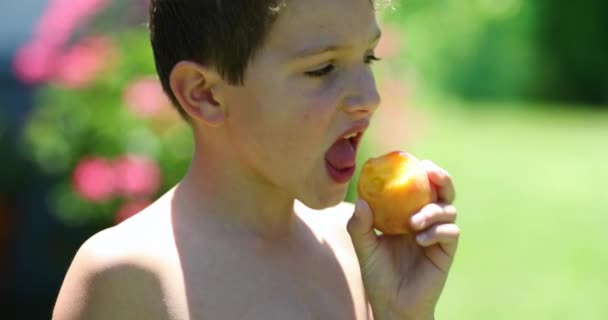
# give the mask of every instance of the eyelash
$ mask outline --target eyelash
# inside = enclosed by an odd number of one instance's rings
[[[329,64],[324,67],[318,70],[311,71],[304,73],[308,76],[313,77],[322,77],[327,75],[332,72],[335,68],[334,64]],[[382,59],[375,56],[376,55],[372,55],[370,56],[366,56],[365,61],[366,64],[373,64],[374,62],[381,61]]]

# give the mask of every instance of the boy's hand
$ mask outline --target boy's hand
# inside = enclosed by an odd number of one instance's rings
[[[446,171],[429,161],[423,161],[434,191],[434,202],[426,206],[412,217],[412,225],[417,234],[399,236],[377,235],[373,227],[373,213],[365,201],[359,200],[356,205],[354,213],[348,223],[348,228],[361,268],[362,276],[368,299],[372,307],[375,320],[433,319],[435,307],[445,284],[456,250],[460,232],[459,227],[455,224],[456,210],[451,204],[455,196],[452,180]]]

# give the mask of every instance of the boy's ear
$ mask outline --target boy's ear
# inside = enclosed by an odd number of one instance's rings
[[[170,86],[173,93],[184,110],[195,122],[201,122],[214,127],[218,126],[226,119],[226,109],[220,96],[218,88],[221,84],[222,78],[214,69],[189,61],[180,61],[173,69],[170,75]]]

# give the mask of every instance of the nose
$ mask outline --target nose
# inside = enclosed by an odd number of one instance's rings
[[[380,103],[380,96],[377,89],[374,77],[372,71],[368,69],[359,73],[359,75],[355,77],[350,87],[351,88],[344,98],[342,103],[344,111],[348,113],[363,116],[370,116],[378,107]]]

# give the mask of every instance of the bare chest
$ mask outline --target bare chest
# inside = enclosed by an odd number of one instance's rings
[[[179,319],[199,320],[208,319],[289,319],[297,320],[324,319],[366,319],[367,306],[364,297],[356,260],[321,246],[318,250],[304,250],[284,256],[266,256],[262,253],[243,250],[224,251],[209,249],[204,256],[199,257],[183,255],[176,260],[171,272],[172,276],[162,281],[171,281],[172,285],[165,285],[167,302],[176,308],[174,314],[180,314]]]
[[[253,277],[237,279],[219,279],[215,281],[206,280],[204,285],[197,285],[202,282],[195,282],[196,288],[191,288],[186,296],[192,320],[197,319],[291,319],[297,320],[328,319],[356,319],[355,313],[355,303],[347,283],[338,283],[338,281],[331,281],[323,283],[319,280],[307,279],[296,279],[297,275],[277,275],[271,276],[258,274],[255,280]],[[204,291],[209,285],[215,286],[216,290]]]

